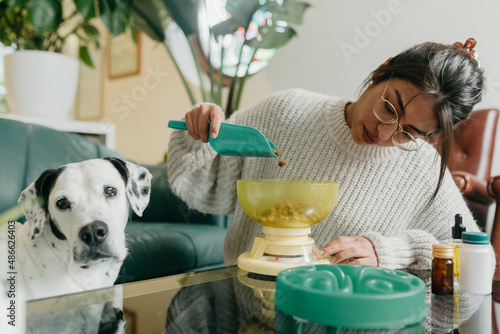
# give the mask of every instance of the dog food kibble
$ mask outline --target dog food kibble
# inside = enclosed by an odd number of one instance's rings
[[[278,165],[280,166],[278,167],[282,167],[288,164],[289,162],[290,161],[284,159],[280,161]]]
[[[301,202],[286,202],[267,209],[252,211],[252,217],[256,220],[265,224],[279,226],[282,224],[292,224],[296,227],[304,226],[308,226],[313,223],[317,222],[326,214],[320,210],[313,213],[309,213],[311,212],[310,208],[306,207],[306,204]]]
[[[280,168],[281,167],[282,167],[288,164],[290,162],[287,160],[283,159],[281,160],[280,160],[278,164]],[[272,152],[278,157],[280,157],[282,154],[282,152],[277,149],[272,149]]]

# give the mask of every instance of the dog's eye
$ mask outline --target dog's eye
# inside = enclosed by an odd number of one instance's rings
[[[62,210],[66,210],[71,208],[70,202],[65,198],[61,198],[56,202],[56,206],[60,209]]]
[[[112,187],[105,187],[104,191],[107,198],[108,197],[114,197],[116,194],[116,188]]]

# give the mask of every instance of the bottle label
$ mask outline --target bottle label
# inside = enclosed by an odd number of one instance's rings
[[[459,262],[460,246],[456,245],[455,245],[453,250],[454,254],[453,261],[454,277],[457,278],[459,277]]]

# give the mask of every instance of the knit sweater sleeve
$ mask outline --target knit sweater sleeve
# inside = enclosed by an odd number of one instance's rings
[[[375,248],[380,266],[392,269],[399,269],[408,268],[420,270],[430,269],[432,260],[432,245],[438,243],[446,243],[451,237],[451,233],[455,214],[460,213],[463,217],[463,222],[466,227],[467,231],[480,231],[459,191],[451,177],[447,171],[441,187],[436,198],[415,217],[407,230],[397,235],[383,235],[375,231],[365,233],[363,236],[370,240]]]
[[[193,140],[186,131],[176,130],[171,136],[168,148],[168,157],[167,164],[170,184],[173,192],[178,196],[191,208],[205,213],[216,214],[232,214],[236,202],[236,181],[240,176],[243,158],[222,156],[215,152],[209,144]],[[228,120],[229,123],[235,120]]]

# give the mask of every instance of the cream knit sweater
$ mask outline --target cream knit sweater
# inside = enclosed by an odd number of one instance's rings
[[[193,140],[186,131],[175,131],[171,137],[168,153],[169,178],[173,191],[192,208],[207,213],[234,214],[225,239],[224,250],[226,264],[235,264],[240,254],[251,249],[254,238],[261,233],[261,225],[251,220],[239,205],[236,193],[236,180],[249,178],[327,180],[340,182],[338,203],[328,217],[312,227],[312,236],[320,248],[337,236],[363,236],[374,244],[380,267],[395,269],[409,268],[418,269],[430,269],[432,258],[432,244],[450,239],[455,214],[460,213],[468,231],[478,231],[477,226],[450,174],[446,173],[442,186],[436,198],[430,206],[426,206],[437,184],[439,169],[439,157],[431,145],[425,143],[419,152],[404,152],[395,147],[361,146],[354,142],[344,116],[344,109],[348,100],[295,89],[277,93],[248,109],[235,112],[228,122],[256,127],[283,152],[282,158],[291,162],[282,168],[278,166],[279,159],[267,158],[245,158],[220,156],[207,144]]]

